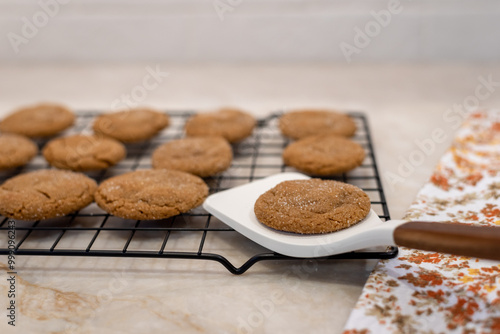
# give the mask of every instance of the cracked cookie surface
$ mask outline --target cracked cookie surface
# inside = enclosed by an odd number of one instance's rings
[[[191,137],[202,136],[219,136],[224,138],[231,143],[235,143],[241,141],[251,135],[255,126],[256,122],[255,118],[251,115],[241,110],[229,108],[223,108],[217,111],[206,113],[200,113],[193,116],[186,122],[185,129],[186,135]]]
[[[34,142],[27,138],[23,136],[15,134],[10,134],[6,133],[4,134],[0,134],[0,170],[18,167],[26,164],[38,153],[38,148]]]
[[[322,134],[334,134],[348,137],[353,136],[356,130],[356,123],[347,115],[339,112],[326,110],[298,110],[289,112],[280,117],[279,124],[280,129],[283,135],[296,140],[310,136]]]
[[[47,103],[25,107],[18,110],[9,115],[0,122],[0,131],[7,133],[15,133],[29,137],[50,137],[55,135],[70,127],[74,123],[75,117],[71,111],[65,107],[57,104]]]
[[[347,172],[361,165],[365,157],[365,152],[362,146],[352,140],[336,135],[328,134],[308,137],[299,140],[288,145],[283,152],[283,160],[286,165],[294,167],[303,172],[313,175],[327,176]]]
[[[25,220],[38,220],[51,218],[66,215],[83,208],[93,201],[93,195],[97,187],[96,182],[83,174],[68,171],[52,170],[40,170],[16,176],[3,183],[0,187],[0,214],[10,218]]]
[[[188,211],[202,204],[208,194],[208,187],[201,178],[191,174],[179,171],[159,169],[155,170],[140,170],[116,176],[108,179],[101,183],[95,194],[96,203],[105,211],[116,216],[127,219],[148,220],[156,220],[171,217]]]
[[[230,165],[232,161],[232,150],[230,145],[226,140],[221,137],[190,137],[168,142],[158,147],[154,152],[152,158],[152,164],[155,169],[167,169],[184,171],[202,177],[206,177],[214,175],[227,169]]]
[[[93,123],[93,129],[95,133],[110,137],[125,143],[131,143],[140,142],[152,138],[170,124],[169,116],[164,113],[148,108],[137,108],[98,116]]]
[[[302,234],[316,234],[333,232],[353,225],[361,221],[369,212],[371,205],[368,195],[356,186],[332,180],[311,179],[305,180],[284,181],[260,196],[254,206],[254,211],[258,220],[263,224],[277,230]]]
[[[43,150],[43,154],[45,158],[52,166],[63,169],[68,169],[76,171],[83,171],[104,169],[114,165],[124,158],[126,154],[126,150],[123,144],[114,139],[101,136],[91,135],[74,135],[66,137],[56,138],[47,143]]]

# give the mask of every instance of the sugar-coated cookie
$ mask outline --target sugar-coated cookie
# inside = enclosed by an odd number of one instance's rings
[[[231,165],[232,159],[232,150],[230,145],[223,137],[190,137],[168,142],[158,147],[154,152],[152,158],[153,167],[157,169],[167,169],[184,171],[202,177],[206,177],[214,175],[227,169]]]
[[[362,164],[365,156],[365,152],[362,146],[351,140],[340,136],[329,134],[321,135],[307,137],[294,142],[287,146],[283,152],[283,157],[284,163],[306,173],[313,175],[327,176],[346,172],[351,170]]]
[[[78,134],[54,139],[47,143],[42,152],[45,158],[52,166],[63,169],[68,169],[76,171],[83,171],[104,169],[114,165],[125,157],[126,151],[124,145],[114,139],[96,135],[84,135]]]
[[[320,110],[298,110],[289,112],[280,117],[279,124],[280,129],[283,135],[293,139],[299,139],[314,135],[323,134],[334,134],[347,137],[353,136],[356,130],[356,123],[347,115],[336,111]]]
[[[58,104],[46,103],[30,106],[19,109],[8,116],[0,122],[0,131],[7,133],[14,133],[33,138],[36,137],[50,137],[55,135],[70,127],[74,123],[75,115],[67,108]]]
[[[25,165],[38,153],[38,148],[35,143],[26,137],[15,134],[3,133],[5,134],[0,134],[0,170],[18,167]]]
[[[132,143],[144,141],[152,138],[169,125],[170,120],[168,115],[162,112],[147,108],[137,108],[98,116],[95,120],[93,126],[94,133],[110,137],[125,143]]]
[[[160,169],[155,170],[140,170],[109,178],[100,184],[95,194],[95,201],[101,208],[109,213],[122,218],[142,220],[156,220],[171,217],[188,211],[202,204],[208,194],[208,187],[201,178],[185,172]]]
[[[96,182],[83,174],[67,171],[51,169],[52,170],[40,170],[19,175],[5,181],[0,187],[0,214],[10,218],[25,220],[38,220],[51,218],[66,215],[83,208],[92,202],[94,193],[97,187]]]
[[[351,226],[359,222],[368,215],[371,206],[369,197],[358,187],[348,184],[332,180],[311,179],[303,180],[284,181],[260,196],[254,206],[254,211],[258,220],[263,224],[280,231],[291,232],[302,234],[316,234],[334,232]]]
[[[224,108],[214,112],[202,113],[193,116],[186,122],[185,131],[187,136],[219,136],[224,138],[231,143],[239,142],[251,135],[256,124],[255,118],[251,115],[243,111],[236,109]]]

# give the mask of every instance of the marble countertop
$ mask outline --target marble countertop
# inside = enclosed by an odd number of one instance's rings
[[[391,216],[400,218],[432,171],[434,165],[449,145],[464,110],[476,106],[494,108],[500,106],[500,64],[383,65],[289,64],[274,65],[150,64],[56,65],[0,65],[0,117],[17,107],[41,101],[58,101],[78,110],[110,110],[125,104],[141,104],[169,110],[208,110],[226,105],[238,106],[263,117],[273,111],[304,107],[323,107],[365,112],[368,117]],[[168,259],[49,257],[21,257],[16,258],[19,311],[16,328],[7,325],[5,318],[0,321],[0,333],[113,333],[136,332],[238,333],[340,333],[376,260],[356,260],[273,262],[258,263],[242,276],[233,275],[216,262]],[[7,305],[6,257],[1,257],[2,277],[0,284],[0,297],[3,307]]]

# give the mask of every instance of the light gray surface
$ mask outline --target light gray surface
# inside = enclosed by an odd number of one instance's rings
[[[207,61],[345,61],[349,57],[355,62],[378,61],[434,61],[438,60],[493,61],[500,57],[500,48],[496,33],[500,28],[500,6],[497,0],[421,0],[417,1],[405,0],[191,0],[97,0],[45,0],[37,1],[3,0],[0,4],[0,59],[6,61],[39,60],[78,61]],[[345,56],[353,49],[357,49],[350,57]],[[53,5],[42,7],[40,3]]]

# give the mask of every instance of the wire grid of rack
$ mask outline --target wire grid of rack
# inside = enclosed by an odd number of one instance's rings
[[[257,262],[265,260],[286,260],[295,259],[265,249],[242,236],[199,207],[187,213],[159,221],[141,221],[121,219],[108,214],[93,203],[86,208],[69,216],[33,222],[15,221],[16,242],[15,255],[137,257],[191,259],[217,261],[234,274],[242,274]],[[295,170],[284,165],[281,156],[283,150],[290,142],[281,135],[277,124],[280,113],[259,120],[253,135],[242,142],[233,146],[234,159],[230,169],[216,176],[205,179],[212,193],[223,190],[274,174]],[[357,185],[370,196],[372,207],[384,222],[390,218],[376,162],[370,133],[366,117],[363,113],[351,112],[350,116],[355,120],[358,129],[353,139],[364,147],[367,153],[363,164],[352,172],[329,178]],[[183,125],[192,112],[168,112],[172,124],[152,140],[137,144],[127,145],[127,158],[111,168],[86,174],[99,182],[112,176],[139,169],[151,168],[151,155],[155,148],[165,142],[183,137]],[[321,259],[382,259],[397,256],[397,247],[390,246],[352,252],[326,257]],[[64,134],[91,133],[92,121],[98,112],[78,112],[75,126]],[[38,155],[32,162],[23,168],[0,173],[0,182],[21,173],[50,167],[42,156]],[[9,229],[8,218],[0,216],[0,254],[8,254],[7,233]],[[46,143],[38,142],[40,148]]]

